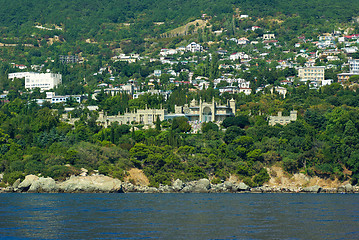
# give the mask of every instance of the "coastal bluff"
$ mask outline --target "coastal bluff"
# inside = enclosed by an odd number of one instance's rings
[[[23,181],[18,180],[11,186],[0,190],[0,192],[37,193],[128,193],[132,192],[143,193],[237,193],[241,192],[264,193],[359,193],[359,187],[348,183],[332,188],[321,187],[317,185],[304,187],[297,187],[271,186],[267,184],[260,187],[256,187],[252,188],[242,182],[227,181],[217,184],[213,184],[207,179],[201,179],[196,181],[184,182],[178,179],[173,181],[171,185],[159,185],[157,188],[139,184],[134,184],[128,181],[123,182],[118,179],[98,174],[89,176],[72,176],[66,180],[61,182],[57,182],[53,179],[48,177],[39,177],[35,175],[27,175]]]

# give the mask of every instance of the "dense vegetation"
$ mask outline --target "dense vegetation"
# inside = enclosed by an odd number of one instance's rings
[[[357,183],[359,176],[358,145],[359,109],[359,94],[345,90],[338,84],[324,87],[321,91],[311,90],[305,85],[293,90],[285,100],[277,95],[266,94],[247,97],[235,96],[240,109],[238,117],[226,119],[223,123],[226,129],[210,122],[202,125],[202,134],[186,134],[190,129],[186,119],[175,119],[171,122],[156,123],[156,129],[142,130],[138,124],[139,130],[133,130],[130,126],[114,124],[107,128],[98,127],[95,123],[96,116],[92,114],[87,118],[87,112],[81,112],[81,120],[76,123],[75,127],[59,121],[58,115],[47,107],[40,107],[34,103],[29,104],[19,98],[3,105],[0,110],[1,128],[1,143],[0,172],[5,172],[5,179],[10,182],[27,174],[39,174],[60,179],[75,173],[82,167],[120,178],[124,178],[125,170],[131,167],[141,168],[149,177],[152,185],[167,184],[173,179],[193,180],[209,176],[215,183],[234,173],[251,186],[257,186],[268,180],[268,174],[264,167],[279,164],[289,173],[302,172],[312,176],[337,178],[344,180],[351,177],[353,183]],[[266,119],[268,112],[282,110],[286,113],[293,108],[299,110],[299,119],[285,126],[268,126]],[[107,96],[107,100],[117,97]]]

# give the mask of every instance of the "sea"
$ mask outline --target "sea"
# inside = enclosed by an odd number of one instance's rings
[[[0,239],[306,239],[359,239],[359,194],[287,194],[283,193],[267,194],[241,193],[205,194],[151,194],[137,193],[115,194],[34,194],[9,193],[0,195]]]

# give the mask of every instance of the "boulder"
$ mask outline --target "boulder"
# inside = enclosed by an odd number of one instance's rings
[[[345,192],[349,193],[353,192],[354,189],[352,185],[348,183],[349,184],[343,185],[338,187],[337,192]]]
[[[229,181],[225,181],[224,184],[224,188],[227,190],[232,191],[234,184],[233,183]]]
[[[181,191],[181,192],[185,193],[189,193],[193,192],[194,186],[189,184],[188,184],[186,185],[185,185]]]
[[[173,190],[176,191],[181,191],[183,188],[184,187],[184,183],[179,179],[178,179],[172,183]]]
[[[17,188],[22,192],[27,191],[29,189],[33,182],[37,181],[39,178],[38,176],[34,175],[27,175],[23,181],[19,184]]]
[[[58,187],[56,184],[55,180],[49,177],[47,178],[40,177],[40,178],[32,183],[28,191],[28,192],[41,193],[45,192],[48,193],[58,192]]]
[[[250,187],[244,183],[242,182],[240,182],[240,183],[236,185],[237,189],[237,191],[250,191]]]
[[[302,190],[303,192],[316,193],[320,193],[320,192],[322,188],[317,185],[313,185],[315,186],[308,187],[304,187]]]
[[[207,179],[201,179],[196,182],[195,183],[193,187],[193,192],[198,193],[207,193],[209,191],[210,187],[210,181]]]
[[[136,188],[135,187],[132,183],[128,182],[127,182],[123,184],[123,191],[126,192],[136,192]]]
[[[107,176],[99,175],[93,175],[91,176],[72,176],[64,182],[58,184],[59,191],[64,192],[72,193],[83,192],[90,192],[88,193],[95,192],[107,193],[118,192],[123,192],[122,183],[120,180],[112,178]]]
[[[81,171],[80,176],[87,176],[88,174],[88,170],[84,168],[81,168]]]
[[[345,191],[349,193],[352,193],[353,191],[353,187],[349,182],[348,184],[344,185]]]
[[[172,186],[164,185],[160,184],[159,189],[158,187],[157,192],[169,193],[174,192],[174,190]]]
[[[232,190],[228,190],[225,186],[224,183],[221,183],[217,184],[211,185],[210,191],[211,193],[215,193],[228,192]]]
[[[3,188],[3,192],[10,193],[10,192],[14,192],[14,188],[11,186],[6,187],[4,190]]]
[[[18,179],[13,183],[12,187],[15,189],[17,189],[21,182],[21,179],[20,178]]]
[[[146,193],[158,193],[159,191],[157,188],[153,187],[145,187],[147,188],[145,192]]]

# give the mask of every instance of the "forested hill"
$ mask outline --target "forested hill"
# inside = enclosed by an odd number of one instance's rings
[[[349,22],[356,16],[359,9],[359,1],[345,0],[341,1],[331,0],[228,0],[109,0],[68,0],[64,1],[56,0],[49,1],[41,0],[36,1],[24,0],[20,1],[6,0],[0,0],[0,21],[1,33],[3,37],[14,35],[31,35],[31,28],[35,23],[42,24],[55,24],[64,28],[63,34],[67,41],[76,40],[80,38],[94,38],[105,34],[107,40],[113,40],[117,38],[124,38],[149,36],[167,31],[195,18],[199,18],[204,14],[221,19],[230,18],[235,12],[252,16],[258,18],[275,17],[298,27],[309,24],[320,25],[330,22]],[[121,27],[123,23],[132,23],[133,27],[127,28]],[[160,26],[155,26],[153,22],[165,22]],[[115,30],[116,34],[110,32]],[[110,27],[108,24],[115,25]]]

